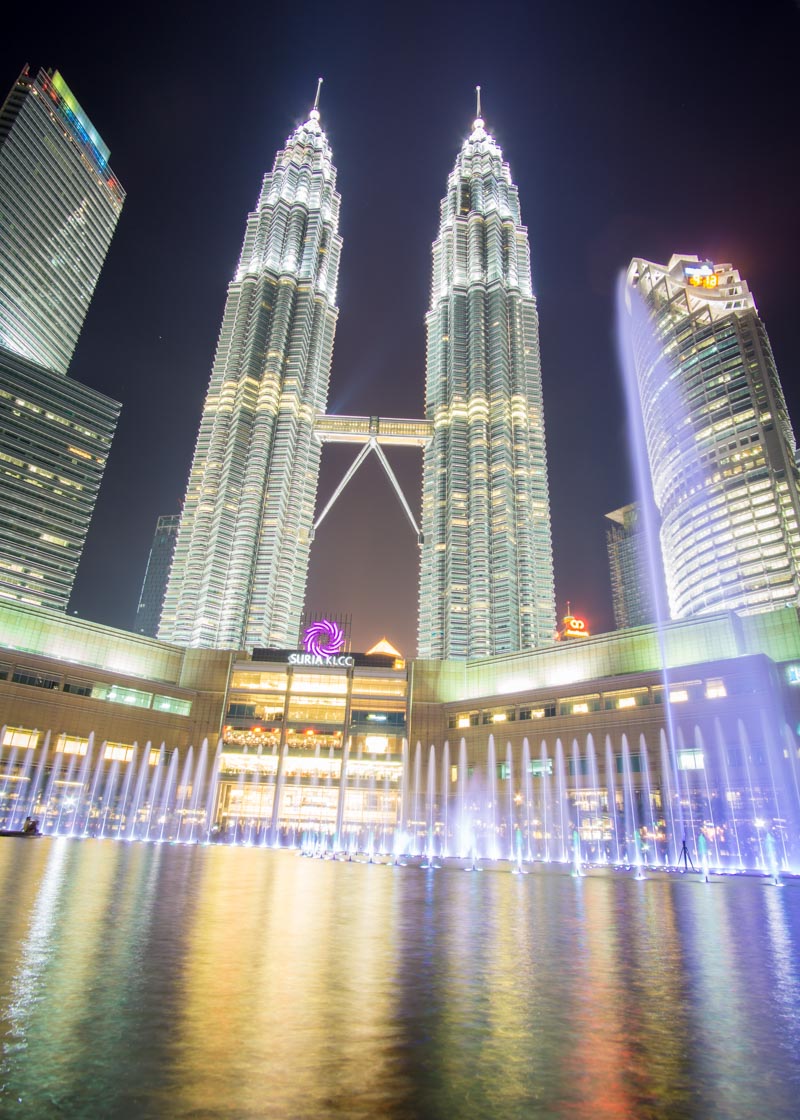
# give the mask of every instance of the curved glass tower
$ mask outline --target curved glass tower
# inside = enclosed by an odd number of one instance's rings
[[[321,448],[313,433],[315,415],[325,412],[337,313],[335,301],[341,242],[338,226],[340,202],[331,151],[315,107],[277,154],[272,171],[265,175],[256,209],[249,215],[239,264],[230,286],[184,505],[173,564],[158,636],[181,645],[212,647],[288,646],[296,643],[303,604]]]
[[[479,114],[450,174],[433,253],[432,293],[427,322],[426,418],[433,423],[434,435],[425,452],[423,480],[423,537],[420,583],[419,656],[425,658],[475,658],[535,648],[553,639],[556,621],[537,310],[532,288],[528,234],[521,222],[518,194],[499,146],[486,131]]]
[[[800,504],[795,441],[768,336],[746,282],[731,265],[702,261],[695,255],[674,255],[666,266],[636,258],[629,265],[627,295],[633,354],[654,496],[661,518],[661,542],[671,614],[680,617],[731,609],[752,613],[798,602],[800,591]]]

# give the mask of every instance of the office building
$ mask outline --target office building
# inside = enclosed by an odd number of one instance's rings
[[[731,265],[703,261],[692,255],[673,255],[666,266],[635,258],[627,271],[627,303],[630,316],[630,335],[654,497],[661,518],[661,542],[671,615],[681,617],[733,609],[744,612],[768,611],[783,605],[797,605],[800,597],[800,504],[795,439],[767,333],[747,283]]]
[[[66,610],[105,468],[121,405],[72,379],[53,373],[0,348],[0,598],[60,610]]]
[[[26,67],[0,110],[0,429],[0,593],[2,599],[60,610],[66,610],[120,410],[120,404],[65,376],[125,197],[108,164],[108,150],[60,75],[41,72],[33,79]]]
[[[190,476],[159,632],[161,638],[184,645],[233,648],[282,647],[296,645],[303,605],[321,449],[314,435],[314,417],[325,412],[337,310],[335,300],[341,241],[338,231],[340,201],[331,151],[316,106],[277,154],[272,171],[265,175],[256,208],[248,217],[240,260],[231,282]]]
[[[431,300],[427,320],[426,417],[434,431],[424,453],[419,653],[423,658],[477,658],[532,649],[553,640],[556,621],[537,312],[532,286],[528,234],[521,222],[518,192],[498,144],[486,130],[479,114],[456,160],[441,207],[440,229],[434,245]]]
[[[41,69],[34,78],[25,67],[0,110],[0,212],[3,221],[0,242],[0,346],[56,373],[66,374],[126,196],[108,164],[109,151],[58,71],[51,74]]]
[[[653,586],[656,580],[663,582],[658,544],[654,542],[653,564],[651,565],[638,503],[632,503],[606,514],[606,518],[610,523],[605,530],[612,591],[612,603],[616,629],[625,629],[654,622],[657,617],[657,589]]]
[[[159,516],[149,555],[144,579],[136,614],[135,632],[156,638],[180,522],[180,514]]]

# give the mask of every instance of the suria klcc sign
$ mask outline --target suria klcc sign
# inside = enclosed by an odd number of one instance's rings
[[[305,629],[302,639],[303,652],[291,653],[288,658],[288,663],[293,665],[354,667],[355,662],[353,656],[341,653],[345,643],[345,635],[340,625],[334,621],[322,619],[312,623]]]

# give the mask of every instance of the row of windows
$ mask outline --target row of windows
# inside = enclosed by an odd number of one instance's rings
[[[566,717],[604,711],[625,710],[664,702],[664,689],[661,685],[650,688],[633,689],[623,692],[607,693],[545,701],[517,707],[497,708],[451,713],[448,718],[448,729],[459,729],[515,721],[531,721],[545,718]],[[674,704],[727,697],[729,692],[740,694],[756,690],[752,681],[741,678],[727,683],[719,679],[671,684],[669,690],[669,703]]]
[[[726,762],[731,769],[742,769],[749,765],[766,766],[766,752],[761,748],[751,748],[746,755],[741,745],[726,748]],[[679,771],[705,770],[705,756],[702,750],[694,748],[676,750],[676,764]],[[614,767],[617,775],[623,775],[627,772],[637,774],[644,772],[645,766],[641,755],[636,752],[626,755],[614,755]],[[532,759],[528,763],[528,774],[532,777],[540,778],[554,775],[554,759],[549,756]],[[591,777],[588,758],[565,759],[566,774],[571,777],[582,776]],[[499,780],[508,780],[512,778],[512,766],[506,760],[496,764],[496,775]],[[450,769],[451,782],[456,783],[459,777],[459,767],[453,764]],[[595,780],[602,780],[607,776],[601,771],[600,775],[594,774]],[[466,772],[467,777],[473,777],[474,767],[469,767]]]
[[[155,694],[118,685],[95,682],[65,681],[62,689],[61,678],[39,673],[32,669],[21,668],[14,671],[11,678],[12,683],[67,693],[115,703],[123,704],[186,716],[191,715],[192,701],[165,695]],[[8,679],[8,670],[0,670],[0,679]]]

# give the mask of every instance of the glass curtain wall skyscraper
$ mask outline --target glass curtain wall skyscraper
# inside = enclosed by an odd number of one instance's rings
[[[800,513],[796,443],[768,336],[747,283],[733,266],[703,261],[692,255],[674,255],[666,265],[635,258],[628,268],[626,293],[631,326],[631,341],[654,497],[661,519],[661,542],[671,615],[680,617],[732,609],[748,612],[765,611],[786,604],[797,605],[800,592]]]
[[[266,174],[255,210],[248,216],[241,256],[230,286],[190,476],[159,631],[160,638],[190,646],[247,648],[288,646],[296,643],[304,598],[321,448],[314,434],[314,418],[325,411],[337,314],[336,292],[341,243],[338,227],[340,203],[331,151],[316,106],[277,154],[272,171]]]
[[[649,570],[646,539],[639,506],[635,502],[605,514],[609,524],[606,530],[606,540],[609,562],[614,619],[617,630],[650,624],[658,619],[657,596],[662,590],[661,586],[654,588],[651,583],[656,579],[663,584],[660,570],[651,574]]]
[[[126,196],[108,164],[109,151],[58,71],[50,75],[42,69],[34,79],[25,68],[0,109],[0,329],[0,346],[56,373],[66,374]]]
[[[126,195],[108,165],[108,150],[60,74],[41,70],[34,79],[25,68],[0,110],[0,447],[0,598],[61,610],[66,610],[119,415],[120,404],[65,376]]]
[[[158,631],[163,603],[175,548],[180,521],[180,515],[163,515],[158,517],[136,613],[134,629],[138,633],[156,637]]]
[[[499,146],[485,128],[479,112],[472,132],[461,148],[442,203],[439,233],[434,244],[431,301],[427,321],[426,417],[435,429],[424,456],[419,651],[422,658],[475,658],[535,648],[554,638],[556,619],[537,310],[532,286],[528,234],[521,222],[518,192]]]

